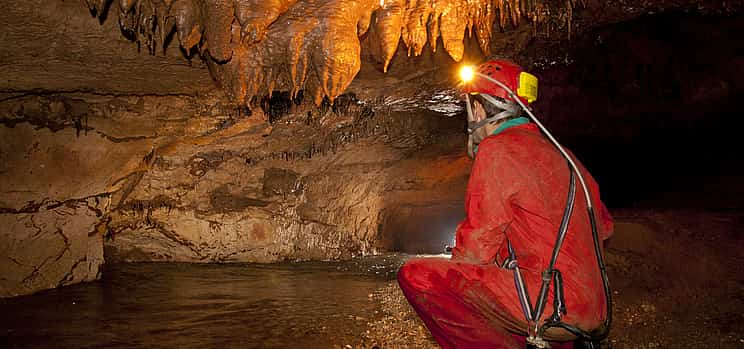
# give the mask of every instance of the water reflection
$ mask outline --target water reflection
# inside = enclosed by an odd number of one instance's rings
[[[100,282],[57,289],[31,296],[0,300],[0,347],[22,348],[29,347],[170,347],[186,348],[217,347],[264,348],[300,347],[305,348],[328,348],[335,344],[352,344],[364,329],[375,309],[367,296],[392,278],[403,258],[395,256],[379,256],[341,263],[322,262],[263,265],[235,264],[224,265],[204,264],[126,264],[109,267]]]

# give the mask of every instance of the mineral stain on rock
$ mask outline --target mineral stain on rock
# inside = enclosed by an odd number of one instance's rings
[[[223,212],[241,211],[249,207],[264,207],[270,204],[271,202],[253,198],[236,195],[229,192],[227,185],[223,185],[213,190],[210,194],[209,201],[213,211],[218,212]]]
[[[303,185],[298,180],[299,174],[290,170],[278,168],[268,168],[264,171],[263,186],[262,190],[264,195],[268,197],[275,195],[300,194]]]
[[[251,231],[252,238],[256,241],[262,241],[266,240],[267,236],[267,227],[266,227],[261,223],[257,223],[252,226]]]

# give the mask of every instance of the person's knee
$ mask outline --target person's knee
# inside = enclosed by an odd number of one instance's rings
[[[410,287],[411,283],[415,277],[416,273],[415,270],[419,269],[417,265],[416,260],[409,260],[398,270],[397,277],[398,283],[401,287],[405,288]]]
[[[434,258],[420,258],[418,259],[412,259],[407,262],[399,269],[397,277],[399,285],[404,289],[412,289],[419,290],[423,288],[427,288],[435,274],[441,274],[442,265],[440,265],[440,261]]]

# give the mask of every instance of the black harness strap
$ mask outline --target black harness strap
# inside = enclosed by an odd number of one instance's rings
[[[515,285],[524,314],[528,324],[528,342],[544,347],[548,344],[541,337],[545,330],[550,327],[557,327],[566,328],[570,332],[583,339],[588,337],[584,331],[561,322],[562,315],[567,313],[565,302],[562,277],[561,272],[554,267],[567,232],[568,227],[575,203],[576,185],[576,180],[574,171],[570,169],[570,181],[567,201],[548,268],[542,274],[542,285],[533,310],[530,300],[529,294],[518,266],[516,254],[508,238],[507,243],[509,255],[501,266],[513,270]],[[547,300],[548,290],[552,280],[554,287],[554,312],[544,325],[537,327],[536,325],[541,319]]]

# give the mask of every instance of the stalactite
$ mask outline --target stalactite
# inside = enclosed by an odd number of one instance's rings
[[[435,51],[440,37],[447,53],[457,62],[463,58],[465,36],[475,34],[483,53],[489,54],[489,45],[496,20],[501,31],[517,27],[526,19],[536,27],[550,16],[562,17],[569,33],[573,7],[583,5],[583,0],[568,0],[561,2],[542,0],[114,0],[85,0],[92,13],[104,19],[107,8],[118,11],[119,23],[123,34],[155,54],[159,47],[164,47],[173,31],[181,46],[188,52],[196,46],[208,64],[212,75],[236,102],[249,104],[258,96],[269,95],[275,89],[290,92],[293,97],[300,91],[305,91],[319,105],[326,97],[332,103],[349,85],[360,69],[360,36],[368,34],[373,42],[372,52],[383,64],[386,72],[401,40],[410,55],[420,55],[427,44]]]

